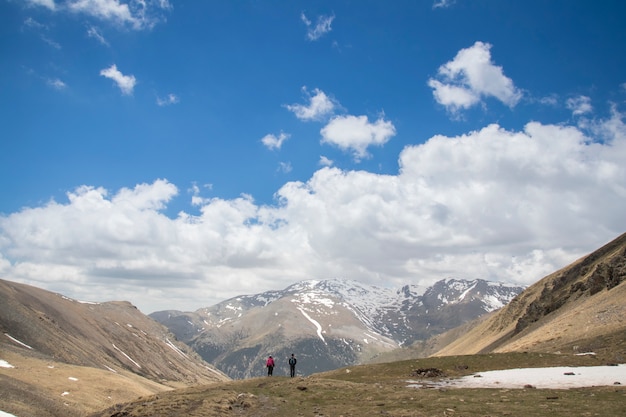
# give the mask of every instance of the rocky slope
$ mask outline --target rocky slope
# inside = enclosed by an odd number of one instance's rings
[[[113,401],[120,401],[173,388],[229,380],[227,376],[202,360],[192,349],[180,342],[163,326],[143,314],[128,302],[85,303],[37,288],[0,279],[0,410],[13,411],[18,415],[43,416],[64,416],[83,415],[86,410],[101,408]]]
[[[496,314],[471,327],[468,331],[438,351],[438,355],[470,354],[488,352],[531,351],[571,353],[593,351],[618,362],[626,361],[626,233],[603,247],[568,266],[544,278],[527,289]]]
[[[176,341],[166,328],[143,314],[129,302],[85,303],[37,288],[0,279],[0,293],[3,301],[0,305],[0,330],[2,334],[1,343],[24,348],[25,352],[34,351],[67,363],[104,369],[125,369],[152,380],[191,383],[214,381],[225,378],[222,374],[206,363],[185,345]]]

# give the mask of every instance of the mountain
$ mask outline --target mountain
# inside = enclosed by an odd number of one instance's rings
[[[428,288],[409,284],[396,290],[367,285],[359,282],[334,279],[302,281],[279,291],[270,291],[254,295],[243,295],[194,312],[164,311],[152,313],[151,317],[163,324],[180,340],[186,343],[208,361],[233,378],[245,378],[264,374],[264,359],[271,354],[277,360],[279,372],[285,373],[287,357],[294,352],[299,359],[297,373],[306,375],[367,361],[383,353],[448,330],[503,306],[521,292],[524,288],[476,279],[472,281],[451,279],[443,280]]]
[[[224,374],[205,362],[187,346],[177,340],[165,327],[143,314],[129,302],[85,303],[31,286],[0,280],[0,365],[0,409],[7,411],[15,410],[16,415],[51,416],[67,416],[93,409],[103,408],[109,404],[178,387],[228,380]],[[28,404],[48,404],[35,411],[28,408]]]
[[[611,361],[622,362],[626,359],[626,233],[606,245],[566,267],[542,279],[522,292],[505,307],[479,323],[475,323],[455,339],[440,349],[436,354],[441,356],[493,352],[509,352],[520,351],[577,353],[593,352]]]

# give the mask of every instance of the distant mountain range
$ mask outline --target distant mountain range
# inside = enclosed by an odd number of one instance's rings
[[[381,354],[446,331],[504,306],[525,289],[519,286],[490,282],[479,279],[470,281],[452,279],[442,280],[429,287],[408,285],[396,290],[367,285],[359,282],[334,279],[299,282],[280,291],[270,291],[259,294],[240,296],[194,312],[164,311],[152,313],[151,317],[164,325],[180,340],[192,347],[204,359],[235,379],[261,375],[264,371],[263,364],[266,357],[271,354],[277,359],[279,372],[285,369],[287,357],[294,352],[299,358],[298,372],[303,375],[367,361]]]

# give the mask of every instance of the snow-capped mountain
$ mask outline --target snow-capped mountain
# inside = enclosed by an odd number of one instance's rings
[[[280,291],[270,291],[259,294],[240,296],[194,312],[163,311],[154,313],[150,316],[165,325],[181,340],[193,347],[203,358],[234,378],[262,375],[265,357],[272,354],[278,361],[279,367],[293,351],[299,356],[299,374],[308,374],[366,361],[379,354],[443,332],[503,306],[522,291],[522,287],[490,282],[478,279],[472,281],[449,279],[440,281],[430,287],[408,285],[396,290],[367,285],[359,282],[334,279],[301,281]]]

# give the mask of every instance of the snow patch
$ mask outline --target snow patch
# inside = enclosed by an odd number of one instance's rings
[[[114,373],[116,373],[118,372],[106,365],[104,365],[105,367],[106,368],[110,371]]]
[[[462,301],[467,295],[467,294],[477,286],[478,282],[473,282],[475,283],[468,288],[459,296],[458,301]]]
[[[185,358],[188,358],[188,356],[181,350],[173,344],[170,340],[166,338],[166,344],[171,348],[177,353],[181,356]]]
[[[14,366],[8,363],[8,362],[4,360],[0,360],[0,368],[14,368]]]
[[[491,312],[503,307],[505,304],[501,301],[495,296],[491,295],[486,295],[484,298],[485,310],[487,310],[487,312]]]
[[[117,350],[129,360],[139,368],[141,368],[141,366],[129,356],[124,352],[118,348],[115,344],[112,344],[114,348],[115,349]]]
[[[322,334],[322,329],[321,325],[317,321],[312,318],[302,309],[298,307],[298,310],[303,314],[305,318],[311,322],[316,328],[318,337],[325,343],[323,344],[327,344]]]
[[[4,333],[6,337],[7,337],[16,343],[17,343],[27,348],[32,350],[32,347],[22,342],[8,334],[9,333]]]
[[[477,374],[455,379],[440,381],[432,383],[424,381],[408,381],[408,387],[416,388],[436,386],[454,388],[494,388],[521,389],[530,385],[539,389],[563,389],[602,386],[622,385],[626,384],[626,364],[614,366],[568,367],[522,368],[482,372]]]

